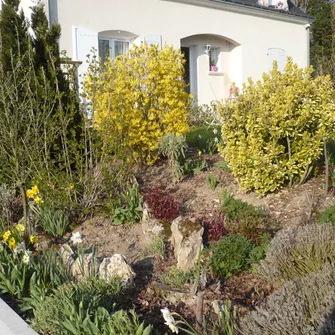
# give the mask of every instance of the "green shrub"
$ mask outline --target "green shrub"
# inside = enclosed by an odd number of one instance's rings
[[[40,205],[36,205],[38,206],[33,207],[33,211],[37,214],[37,221],[45,231],[46,231],[51,235],[57,237],[62,237],[66,232],[66,230],[69,224],[69,218],[65,212],[56,208],[52,205],[53,206]]]
[[[224,280],[232,276],[232,275],[247,269],[250,264],[249,259],[250,254],[254,246],[251,241],[244,237],[239,235],[231,235],[224,238],[216,244],[213,245],[212,254],[209,259],[209,263],[208,264],[211,268],[214,274],[222,280]]]
[[[278,232],[271,242],[268,249],[266,257],[260,264],[259,269],[259,275],[275,285],[281,285],[287,281],[299,278],[309,273],[317,271],[321,269],[329,263],[334,264],[335,258],[335,227],[329,223],[322,224],[324,225],[313,224],[305,226],[294,227],[287,230]]]
[[[333,266],[326,266],[318,272],[308,274],[294,281],[287,282],[280,290],[269,296],[265,304],[260,307],[256,307],[256,311],[252,312],[241,321],[242,334],[263,335],[277,334],[284,335],[313,335],[318,334],[329,335],[335,333],[335,325],[332,318],[334,314],[335,302],[335,274]]]
[[[116,281],[107,282],[100,279],[91,279],[73,283],[69,283],[62,285],[55,289],[51,295],[47,297],[41,304],[37,304],[33,312],[32,326],[36,331],[45,333],[59,335],[78,334],[90,334],[87,330],[89,324],[94,323],[100,318],[98,316],[102,307],[110,313],[114,310],[114,306],[121,289],[120,283]]]
[[[175,288],[183,288],[186,284],[191,282],[194,276],[193,276],[191,272],[185,272],[179,269],[175,266],[172,266],[169,271],[170,272],[161,275],[160,277],[160,281],[165,284]]]
[[[251,240],[258,245],[260,242],[260,238],[266,230],[270,229],[268,216],[264,210],[255,207],[247,203],[235,198],[227,192],[224,192],[221,198],[222,202],[221,209],[225,216],[225,221],[227,230],[232,233],[237,233],[242,235]]]
[[[335,206],[330,206],[332,207],[329,207],[320,213],[320,215],[317,221],[319,224],[326,223],[335,223]]]
[[[256,246],[250,253],[248,261],[251,264],[257,264],[263,259],[266,257],[266,253],[270,242],[271,241],[271,237],[269,233],[266,233],[262,235],[260,239],[260,245]]]
[[[304,182],[323,153],[323,141],[334,137],[335,114],[334,95],[334,88],[329,76],[319,76],[314,79],[312,75],[313,68],[301,69],[288,57],[284,72],[280,72],[276,65],[268,74],[264,73],[261,81],[254,82],[250,79],[243,86],[242,94],[238,95],[234,101],[219,105],[219,110],[222,120],[222,134],[225,147],[219,150],[242,187],[246,190],[255,190],[261,194],[275,191],[287,182]]]

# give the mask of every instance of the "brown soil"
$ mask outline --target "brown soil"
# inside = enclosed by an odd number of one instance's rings
[[[263,207],[275,221],[280,223],[281,227],[285,228],[306,223],[314,219],[319,210],[335,204],[335,197],[331,194],[326,196],[323,188],[324,176],[313,178],[303,185],[289,189],[285,188],[278,192],[261,198],[254,192],[243,193],[231,173],[218,168],[216,164],[220,159],[219,155],[201,156],[206,159],[209,170],[194,176],[185,178],[177,184],[173,183],[170,169],[166,161],[161,161],[143,171],[137,176],[141,189],[165,185],[169,193],[182,203],[182,214],[193,217],[212,217],[220,206],[220,196],[224,190],[232,193],[236,197],[253,205]],[[83,223],[77,230],[81,232],[86,247],[98,247],[99,256],[107,257],[117,252],[125,255],[137,274],[134,288],[128,292],[124,304],[130,309],[133,305],[142,314],[144,319],[159,328],[163,333],[167,330],[160,315],[160,308],[167,306],[180,313],[189,320],[193,320],[195,306],[187,306],[182,303],[178,305],[171,306],[165,301],[155,296],[150,288],[152,283],[158,280],[160,274],[167,271],[175,261],[170,250],[170,256],[165,260],[150,254],[150,239],[143,234],[141,224],[122,226],[116,226],[107,218],[96,217]],[[261,303],[268,294],[272,291],[271,287],[254,276],[251,271],[231,278],[222,287],[216,283],[212,283],[206,290],[205,300],[208,307],[212,301],[229,299],[240,308],[242,312]],[[206,177],[208,173],[216,175],[221,184],[213,192],[206,183]]]

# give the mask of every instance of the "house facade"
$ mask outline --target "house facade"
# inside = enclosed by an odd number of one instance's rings
[[[132,46],[145,42],[162,46],[166,43],[182,50],[186,58],[185,71],[185,78],[189,85],[189,90],[196,98],[199,104],[208,103],[213,100],[226,99],[230,97],[230,88],[233,81],[240,87],[250,76],[255,80],[260,79],[263,72],[267,72],[272,66],[273,60],[277,60],[280,69],[284,68],[286,56],[291,56],[300,67],[309,66],[309,24],[312,20],[291,4],[289,0],[279,1],[271,0],[112,0],[43,0],[50,23],[59,23],[62,27],[62,35],[60,41],[60,48],[66,51],[69,57],[82,63],[79,67],[79,73],[83,74],[87,69],[86,56],[93,47],[97,50],[102,60],[108,55],[113,58],[120,54],[126,54]]]

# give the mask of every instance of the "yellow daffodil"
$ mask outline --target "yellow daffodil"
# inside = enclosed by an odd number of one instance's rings
[[[74,189],[74,185],[70,184],[68,187],[69,190],[73,190]]]
[[[37,243],[38,239],[38,236],[36,235],[30,235],[29,240],[31,244],[33,244]]]
[[[22,224],[17,224],[16,227],[17,230],[21,232],[24,232],[25,228]]]
[[[39,190],[37,185],[34,185],[31,189],[34,195],[35,195],[39,194]]]
[[[26,197],[29,198],[34,198],[34,194],[32,190],[30,189],[29,188],[26,192]]]
[[[10,231],[6,231],[3,235],[4,236],[2,236],[4,241],[7,242],[7,239],[8,241],[10,234],[11,236],[11,232]]]
[[[15,238],[13,237],[9,240],[8,244],[10,248],[15,249],[17,244],[16,243]]]
[[[38,196],[34,197],[34,200],[36,204],[40,204],[44,203],[43,199]]]

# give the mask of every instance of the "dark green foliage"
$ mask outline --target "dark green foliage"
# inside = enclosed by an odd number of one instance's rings
[[[212,255],[209,260],[209,264],[214,274],[222,280],[224,280],[232,276],[232,275],[247,269],[250,264],[249,259],[250,254],[254,246],[251,241],[240,235],[233,235],[222,238],[222,240],[213,246]]]
[[[225,216],[226,227],[228,231],[234,233],[238,233],[252,240],[256,244],[260,244],[260,238],[263,234],[268,228],[269,224],[269,219],[267,215],[264,210],[255,207],[247,203],[235,198],[227,192],[224,192],[222,198],[222,204],[221,209]]]
[[[190,147],[195,148],[203,153],[215,154],[217,151],[217,145],[220,140],[221,142],[221,132],[219,127],[200,126],[191,128],[186,138],[187,143]]]
[[[249,335],[271,335],[275,334],[286,335],[313,335],[317,334],[328,335],[335,333],[334,315],[335,303],[335,275],[333,266],[328,266],[317,272],[308,274],[297,280],[286,283],[280,290],[269,296],[265,304],[257,308],[242,320],[242,334]]]
[[[256,246],[250,253],[248,261],[251,264],[258,264],[261,260],[265,258],[269,243],[270,243],[271,239],[271,238],[270,234],[266,233],[260,238],[260,245]]]
[[[183,174],[185,175],[192,174],[197,175],[199,174],[207,168],[207,164],[205,159],[193,159],[189,160],[186,160],[182,168],[183,170]]]
[[[320,215],[317,221],[317,222],[321,224],[324,223],[335,223],[335,206],[331,206],[321,212],[320,211]]]

